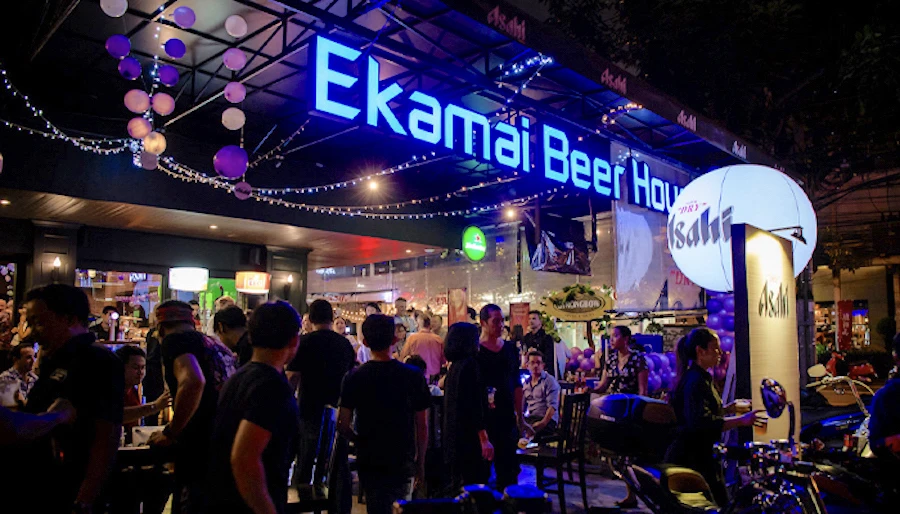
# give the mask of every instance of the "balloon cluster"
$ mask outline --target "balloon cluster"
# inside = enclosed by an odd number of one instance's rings
[[[594,359],[593,359],[595,351],[589,347],[583,350],[576,347],[572,349],[572,355],[566,366],[566,371],[574,372],[579,370],[587,373],[594,371],[595,367]]]
[[[651,395],[665,390],[670,390],[675,387],[676,373],[676,357],[675,353],[670,352],[668,353],[647,353],[645,357],[647,368],[649,372],[648,381],[648,391]]]
[[[158,167],[158,156],[165,151],[167,144],[165,136],[161,133],[153,130],[151,110],[160,116],[167,116],[173,113],[175,108],[175,99],[165,92],[155,92],[157,82],[168,87],[176,86],[180,79],[179,71],[173,66],[168,64],[160,66],[155,62],[150,74],[153,78],[152,96],[142,89],[132,89],[125,94],[124,105],[130,112],[139,115],[128,121],[126,128],[129,136],[142,141],[143,150],[139,158],[140,166],[151,171]],[[121,33],[108,37],[105,45],[107,52],[113,57],[119,60],[118,69],[121,76],[127,80],[132,81],[142,76],[141,62],[131,55],[131,41]],[[183,29],[192,28],[197,18],[192,8],[182,6],[175,9],[173,13],[174,23]],[[101,0],[100,5],[104,13],[111,17],[122,17],[128,10],[128,0]],[[170,58],[179,59],[185,55],[186,49],[184,42],[176,38],[171,38],[163,44],[163,49]],[[157,28],[157,39],[159,36],[159,28]]]
[[[734,348],[735,339],[734,338],[735,320],[734,316],[735,306],[733,293],[710,293],[707,303],[708,316],[706,326],[718,334],[723,355],[722,361],[713,371],[714,378],[719,382],[725,379],[728,363]]]

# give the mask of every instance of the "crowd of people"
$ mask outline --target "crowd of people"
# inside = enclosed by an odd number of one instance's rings
[[[325,300],[312,301],[304,318],[287,302],[274,301],[256,307],[248,318],[240,308],[222,301],[204,334],[191,304],[174,300],[160,303],[154,313],[156,327],[148,336],[146,350],[129,344],[111,353],[88,328],[89,304],[84,292],[72,286],[54,284],[31,290],[22,303],[28,330],[40,347],[40,371],[34,374],[35,353],[27,344],[12,348],[12,366],[0,375],[0,384],[15,383],[15,410],[2,409],[0,448],[22,477],[41,477],[42,494],[16,494],[17,481],[0,481],[6,507],[52,513],[105,511],[109,495],[105,488],[125,427],[157,422],[159,412],[172,410],[167,424],[149,438],[151,447],[167,453],[173,465],[172,512],[286,512],[289,485],[310,485],[322,460],[323,415],[335,407],[340,444],[335,444],[329,494],[336,512],[349,512],[352,506],[349,446],[354,448],[360,486],[369,514],[391,513],[394,501],[408,499],[426,483],[426,459],[430,453],[429,409],[442,404],[441,458],[448,475],[441,491],[451,494],[463,485],[492,483],[501,490],[518,482],[517,448],[520,437],[542,441],[552,436],[560,423],[560,355],[567,359],[567,347],[545,332],[540,312],[531,312],[527,334],[507,335],[501,308],[490,303],[471,315],[475,322],[455,322],[441,338],[442,320],[421,311],[410,316],[404,299],[397,300],[395,315],[383,315],[377,305],[369,305],[358,342],[346,334],[346,323]],[[715,333],[697,328],[677,344],[679,379],[669,398],[679,421],[666,461],[696,469],[707,479],[718,502],[725,501],[724,483],[711,451],[723,431],[760,422],[760,411],[736,412],[736,405],[723,405],[708,370],[722,357]],[[614,327],[597,391],[646,395],[648,371],[644,355],[634,347],[628,327]],[[147,397],[150,374],[158,373],[164,387]],[[631,506],[636,501],[631,491],[621,506]],[[137,392],[141,383],[149,403],[143,403]]]

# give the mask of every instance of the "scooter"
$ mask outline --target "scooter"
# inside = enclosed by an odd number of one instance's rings
[[[844,352],[835,351],[825,367],[830,374],[834,376],[840,376],[845,375],[854,380],[859,380],[871,383],[874,378],[877,378],[874,368],[870,362],[862,362],[854,364],[847,364],[845,360],[845,356]]]
[[[815,468],[784,460],[785,451],[774,445],[751,444],[745,447],[729,448],[719,453],[722,459],[738,460],[739,464],[753,470],[738,486],[730,505],[715,505],[709,485],[700,473],[684,467],[659,464],[675,425],[675,413],[665,402],[635,395],[610,395],[593,400],[587,415],[587,433],[607,454],[616,456],[611,459],[613,470],[653,512],[670,514],[693,513],[775,513],[822,514],[826,512],[810,473]],[[782,386],[772,380],[765,380],[762,385],[764,402],[770,417],[779,417],[785,409],[794,410],[786,399]],[[793,440],[786,440],[787,456],[795,453]]]

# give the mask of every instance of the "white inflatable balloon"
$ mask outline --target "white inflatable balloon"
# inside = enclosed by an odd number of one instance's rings
[[[225,21],[225,29],[228,34],[235,38],[243,37],[248,32],[248,26],[246,21],[240,15],[230,15]]]
[[[223,111],[221,122],[228,130],[240,130],[244,125],[246,120],[244,112],[240,109],[235,107],[229,107]]]
[[[128,8],[128,4],[127,0],[100,0],[100,6],[104,13],[111,17],[117,18],[124,15]]]
[[[726,292],[733,290],[733,267],[731,243],[731,224],[745,223],[766,230],[800,226],[805,243],[791,236],[794,229],[778,230],[773,233],[792,241],[793,247],[794,275],[799,275],[811,258],[817,239],[817,220],[811,202],[801,187],[792,179],[780,171],[760,165],[735,165],[718,169],[701,176],[687,185],[677,198],[669,214],[667,233],[669,249],[677,266],[690,280],[709,290]]]

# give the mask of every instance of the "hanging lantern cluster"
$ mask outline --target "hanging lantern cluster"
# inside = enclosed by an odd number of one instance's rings
[[[246,173],[249,163],[249,156],[241,145],[226,145],[215,154],[213,161],[214,168],[221,177],[228,179],[237,179]],[[242,109],[236,106],[231,106],[222,111],[221,122],[224,127],[231,131],[240,131],[246,123],[246,116]],[[235,46],[225,51],[223,55],[223,65],[234,73],[243,69],[247,64],[247,57],[243,50]],[[231,15],[225,21],[225,30],[232,37],[237,39],[246,35],[248,30],[247,22],[240,15]],[[232,81],[224,87],[223,95],[229,103],[238,104],[246,98],[246,87],[238,81]],[[234,193],[237,198],[242,199],[249,198],[235,188]],[[242,181],[240,191],[251,188],[248,183]]]

